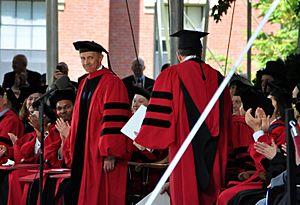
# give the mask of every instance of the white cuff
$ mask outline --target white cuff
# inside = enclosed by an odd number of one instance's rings
[[[259,130],[254,133],[253,134],[253,138],[255,142],[257,142],[260,136],[261,138],[262,134],[263,136],[264,134],[263,130]]]

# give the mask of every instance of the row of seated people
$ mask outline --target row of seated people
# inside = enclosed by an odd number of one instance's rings
[[[277,177],[282,177],[282,172],[286,174],[286,128],[284,123],[285,117],[285,108],[291,108],[292,98],[299,99],[299,84],[294,88],[293,97],[278,80],[269,81],[265,86],[265,92],[256,89],[251,83],[241,76],[234,76],[231,81],[230,87],[232,92],[233,109],[232,124],[232,137],[230,147],[230,152],[228,157],[227,176],[226,186],[218,197],[217,204],[260,204],[258,205],[266,204],[265,198],[268,188]],[[280,191],[276,188],[276,195],[273,189],[268,193],[268,204],[286,204],[287,198],[282,196],[287,195],[286,190],[286,183],[281,183]],[[296,183],[300,184],[299,177],[299,155],[296,154],[296,165],[297,163],[296,173],[298,177]],[[296,117],[300,111],[298,101],[294,100]],[[281,181],[287,182],[286,178]]]

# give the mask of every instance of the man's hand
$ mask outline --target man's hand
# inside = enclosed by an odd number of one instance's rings
[[[251,113],[252,109],[250,109],[252,108],[248,109],[245,115],[245,120],[248,126],[252,128],[254,131],[255,132],[262,129],[262,120],[257,116],[254,118]]]
[[[38,131],[39,133],[40,129],[39,119],[36,114],[30,114],[28,118],[29,122],[30,125],[34,128],[37,133]]]
[[[7,147],[4,145],[0,145],[0,157],[4,156],[7,150]]]
[[[62,142],[63,145],[65,141],[69,134],[70,128],[70,127],[69,123],[64,121],[62,118],[58,118],[56,121],[56,122],[55,126],[58,131],[59,131]]]
[[[270,124],[270,116],[266,116],[266,115],[263,109],[261,108],[257,108],[255,114],[256,118],[262,119],[261,120],[261,129],[265,132],[267,132],[269,128]]]
[[[254,142],[254,147],[258,153],[259,153],[266,157],[267,159],[272,160],[275,156],[277,152],[278,148],[273,139],[272,140],[272,141],[271,145],[269,145],[263,142],[259,142],[259,141],[255,143]]]
[[[162,188],[160,192],[160,194],[164,194],[166,191],[170,196],[170,183],[168,182],[166,182]]]
[[[113,170],[115,166],[115,161],[116,161],[115,157],[109,156],[108,157],[104,157],[103,166],[103,170],[105,173],[109,172]]]

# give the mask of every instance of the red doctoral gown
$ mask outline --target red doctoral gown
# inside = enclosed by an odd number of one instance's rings
[[[163,149],[169,147],[169,161],[171,161],[193,126],[199,115],[194,116],[194,122],[190,123],[193,117],[194,111],[202,113],[204,109],[215,92],[223,78],[220,73],[208,65],[202,62],[189,60],[182,63],[170,67],[162,72],[156,80],[150,101],[142,127],[136,139],[137,143],[149,148],[158,149]],[[170,187],[171,203],[178,205],[205,204],[205,205],[214,204],[221,188],[225,181],[225,173],[227,157],[227,139],[231,124],[231,101],[228,89],[226,89],[211,111],[200,130],[203,129],[207,131],[203,134],[195,136],[194,140],[189,146],[171,175],[170,180]],[[202,166],[204,161],[210,161],[211,167]],[[202,139],[206,140],[203,147]],[[188,110],[193,106],[193,110]]]
[[[67,165],[72,168],[71,177],[71,185],[72,183],[72,175],[81,177],[81,181],[79,181],[79,191],[78,204],[125,204],[125,199],[127,172],[127,161],[129,158],[128,144],[132,144],[127,137],[121,134],[120,130],[128,120],[130,114],[127,91],[121,80],[106,68],[102,69],[88,75],[80,84],[78,90],[73,112],[70,134],[63,149],[64,159]],[[113,156],[117,158],[113,171],[106,173],[103,172],[103,159],[107,156]],[[81,106],[84,100],[81,100],[86,96],[91,96],[87,106]],[[84,135],[82,141],[78,141],[80,131]],[[83,157],[81,166],[77,164],[81,161],[77,160]],[[74,173],[81,169],[83,174]],[[81,113],[83,109],[87,109],[85,113]],[[76,149],[81,145],[81,149]],[[85,117],[86,120],[80,120]],[[79,154],[82,154],[79,158]]]
[[[8,133],[12,133],[18,137],[19,138],[23,136],[24,128],[24,126],[22,122],[19,118],[17,114],[15,114],[12,110],[8,110],[1,118],[0,116],[0,145],[4,145],[8,148],[7,152],[5,156],[0,157],[0,165],[6,162],[8,158],[13,160],[13,145],[8,134]]]

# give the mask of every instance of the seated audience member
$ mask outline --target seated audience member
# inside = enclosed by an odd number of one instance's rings
[[[250,81],[242,76],[240,75],[234,74],[229,84],[230,94],[232,99],[233,111],[232,109],[233,115],[243,115],[243,113],[240,113],[241,101],[241,99],[239,95],[236,95],[236,93],[240,90],[248,88],[253,87]]]
[[[30,116],[30,115],[34,110],[33,106],[32,108],[32,103],[38,99],[45,91],[46,86],[41,86],[43,87],[27,88],[25,89],[21,97],[26,99],[23,102],[22,106],[19,113],[19,117],[22,121],[25,127],[24,134],[35,131],[34,130],[33,128],[29,123],[28,117]]]
[[[39,111],[35,110],[34,112],[30,114],[29,118],[29,122],[30,124],[34,129],[34,131],[30,133],[25,134],[22,138],[16,140],[14,144],[14,159],[16,163],[39,163],[40,147],[41,138],[42,134],[40,130],[39,117]],[[58,131],[56,130],[54,125],[53,124],[49,124],[49,120],[47,116],[44,119],[44,135],[45,145],[44,149],[46,150],[48,145],[51,146],[54,144],[56,144],[60,145],[60,139]],[[48,166],[52,163],[47,163]]]
[[[129,101],[132,102],[133,96],[134,94],[132,90],[132,87],[135,86],[147,89],[150,87],[153,87],[154,83],[154,80],[149,78],[143,74],[146,67],[144,61],[141,57],[138,57],[133,60],[131,64],[131,69],[133,73],[133,75],[128,76],[122,79],[122,80],[126,87],[128,92],[129,97]]]
[[[26,56],[22,54],[19,54],[13,57],[12,65],[13,71],[5,74],[4,76],[3,85],[2,83],[3,88],[11,88],[14,92],[17,97],[19,96],[21,91],[20,88],[25,87],[29,87],[29,86],[33,87],[37,87],[41,86],[41,76],[42,75],[37,72],[27,69],[27,64],[28,64]]]
[[[57,130],[58,130],[60,135],[61,141],[60,147],[58,149],[58,158],[62,160],[62,155],[61,150],[64,145],[69,134],[71,121],[72,119],[73,108],[76,96],[75,92],[71,89],[66,89],[64,90],[57,90],[51,98],[50,101],[52,109],[53,108],[56,110],[57,118],[55,126]]]
[[[24,127],[21,121],[18,117],[18,116],[9,106],[9,100],[6,92],[1,86],[0,89],[0,165],[7,162],[8,159],[13,159],[13,144],[9,136],[9,132],[20,137],[22,136],[24,131]]]
[[[271,99],[274,110],[272,116],[268,115],[261,107],[256,108],[255,115],[251,114],[251,109],[248,109],[246,113],[246,122],[254,131],[253,138],[256,143],[251,144],[249,148],[250,155],[253,159],[255,163],[256,170],[246,181],[238,183],[234,186],[223,191],[219,196],[217,203],[218,205],[225,204],[244,204],[240,201],[246,199],[247,203],[251,202],[255,203],[265,195],[265,189],[262,189],[268,182],[266,178],[266,172],[273,170],[269,170],[270,166],[270,160],[260,153],[257,146],[261,143],[265,143],[272,146],[272,140],[278,147],[285,143],[286,133],[285,135],[284,116],[284,108],[290,107],[290,103],[289,96],[284,91],[277,87],[272,86],[269,97]],[[276,170],[275,172],[271,173],[272,177],[279,174],[282,170],[280,171]],[[257,101],[257,98],[254,99]]]
[[[137,162],[137,164],[133,164],[129,166],[128,180],[127,187],[127,204],[139,202],[138,201],[142,198],[151,192],[155,187],[155,186],[162,175],[164,170],[164,167],[159,168],[159,164],[167,162],[167,150],[153,150],[147,149],[139,145],[134,142],[135,147],[133,148],[133,152],[130,161],[133,162]],[[150,97],[150,93],[148,90],[135,86],[131,88],[134,93],[134,97],[132,102],[131,109],[133,114],[138,110],[141,105],[148,106],[149,101]],[[154,164],[151,168],[145,163],[159,163],[156,169]]]

